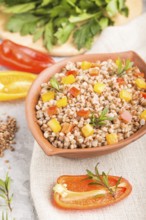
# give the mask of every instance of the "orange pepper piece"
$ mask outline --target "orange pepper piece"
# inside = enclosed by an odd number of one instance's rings
[[[69,91],[72,96],[77,97],[80,93],[80,89],[79,91],[76,87],[72,87]]]
[[[49,116],[57,114],[57,106],[52,106],[48,108],[47,112]]]
[[[81,111],[77,111],[77,115],[81,117],[88,118],[90,114],[90,111],[88,110],[79,110]]]

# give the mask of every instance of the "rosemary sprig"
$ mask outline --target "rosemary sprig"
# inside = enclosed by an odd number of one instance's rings
[[[120,77],[124,75],[125,73],[126,75],[126,71],[130,69],[130,67],[131,69],[133,65],[133,61],[132,63],[129,59],[125,60],[121,60],[119,57],[116,61],[117,68],[118,66],[117,73],[118,77]]]
[[[52,87],[58,91],[59,91],[59,83],[55,77],[53,77],[50,79],[50,83]]]
[[[107,106],[105,109],[104,107],[104,109],[101,113],[99,117],[96,117],[93,112],[92,116],[90,118],[90,124],[94,126],[92,127],[99,127],[106,124],[106,121],[110,121],[114,120],[114,117],[109,117],[107,116],[108,110]]]
[[[12,202],[13,194],[10,195],[10,191],[11,179],[8,175],[7,173],[6,178],[5,180],[0,179],[0,196],[3,200],[4,199],[5,202],[7,207],[8,207],[9,211],[12,212],[12,208],[11,204]]]
[[[116,185],[113,187],[114,186],[110,186],[109,181],[109,177],[108,179],[109,173],[108,171],[108,173],[102,172],[100,175],[98,168],[99,163],[97,163],[97,165],[95,167],[95,173],[94,173],[87,169],[86,172],[87,170],[87,178],[85,179],[90,179],[94,181],[92,182],[90,182],[89,185],[100,185],[106,188],[112,196],[114,199],[115,197],[116,193],[119,183],[120,185],[121,179],[123,177],[120,177],[117,181]]]
[[[2,212],[2,216],[1,220],[9,220],[8,212],[4,213],[5,212]],[[15,220],[15,218],[10,219],[13,220]]]

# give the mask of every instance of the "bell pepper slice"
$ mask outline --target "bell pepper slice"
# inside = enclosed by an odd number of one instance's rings
[[[34,74],[24,72],[16,71],[1,71],[0,74],[0,101],[5,101],[14,100],[26,97],[27,94],[30,87],[32,83],[36,78],[36,75]]]
[[[121,179],[120,183],[117,188],[116,193],[114,199],[112,196],[106,188],[106,187],[94,184],[90,185],[91,181],[89,178],[88,180],[86,175],[74,176],[69,176],[65,175],[67,176],[62,176],[57,179],[57,183],[54,187],[53,189],[54,193],[53,197],[54,201],[54,204],[58,207],[64,209],[74,209],[83,210],[88,209],[99,208],[113,204],[123,199],[129,195],[132,189],[131,185],[130,184],[126,179],[122,178]],[[109,174],[108,179],[108,180],[110,187],[116,187],[116,184],[119,178],[120,177],[114,176],[110,176]]]
[[[55,62],[51,57],[50,55],[37,51],[28,47],[23,46],[15,43],[9,40],[4,40],[0,45],[0,65],[2,65],[11,69],[28,72],[35,73],[37,74],[51,65],[55,63]]]

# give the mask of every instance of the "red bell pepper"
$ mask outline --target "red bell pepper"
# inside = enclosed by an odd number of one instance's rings
[[[49,55],[24,46],[19,45],[9,40],[4,40],[0,45],[0,65],[16,70],[21,71],[29,72],[38,74],[39,73],[46,68],[50,66],[56,62],[50,57],[52,56]]]

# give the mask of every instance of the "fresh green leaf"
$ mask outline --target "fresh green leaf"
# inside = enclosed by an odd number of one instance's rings
[[[58,92],[59,90],[59,83],[55,77],[53,77],[50,79],[50,83],[53,88],[55,88]]]
[[[37,30],[34,34],[33,38],[33,42],[35,42],[39,40],[43,35],[44,31],[44,28],[41,28]]]
[[[83,14],[78,15],[80,16],[70,16],[69,18],[69,22],[74,23],[78,23],[92,18],[95,17],[96,14],[92,14],[83,13]]]
[[[57,38],[57,41],[59,45],[61,45],[65,43],[68,39],[75,26],[74,24],[68,23],[63,23],[61,28],[59,28],[57,32],[56,32],[54,36]]]
[[[35,3],[31,2],[33,3],[29,3],[17,5],[10,7],[4,10],[5,13],[11,13],[18,14],[27,12],[35,8]]]
[[[99,22],[99,24],[102,30],[106,28],[107,27],[109,23],[109,19],[107,18],[101,18]]]
[[[130,67],[131,69],[134,63],[132,62],[128,59],[124,61],[122,61],[119,57],[116,61],[117,69],[117,75],[120,77],[126,73],[126,71],[130,69]]]
[[[111,0],[108,4],[106,8],[106,10],[109,16],[111,17],[115,16],[118,12],[118,5],[117,0]]]
[[[48,22],[50,23],[46,24],[44,32],[44,44],[48,50],[49,51],[50,51],[53,45],[53,41],[54,37],[53,34],[54,30],[53,32],[53,26],[52,22]]]
[[[52,0],[42,0],[41,6],[45,6],[52,2]]]
[[[40,38],[42,38],[45,47],[50,51],[53,45],[64,44],[68,39],[71,36],[72,43],[79,49],[85,48],[89,49],[93,42],[94,36],[98,34],[106,27],[114,24],[113,17],[118,13],[124,14],[126,17],[128,14],[128,9],[125,3],[125,0],[90,0],[86,1],[80,0],[79,1],[75,0],[36,0],[0,0],[0,5],[4,5],[6,12],[12,14],[8,20],[6,27],[9,31],[14,32],[20,32],[21,35],[25,35],[32,34],[35,42]],[[73,27],[70,23],[74,24]]]

